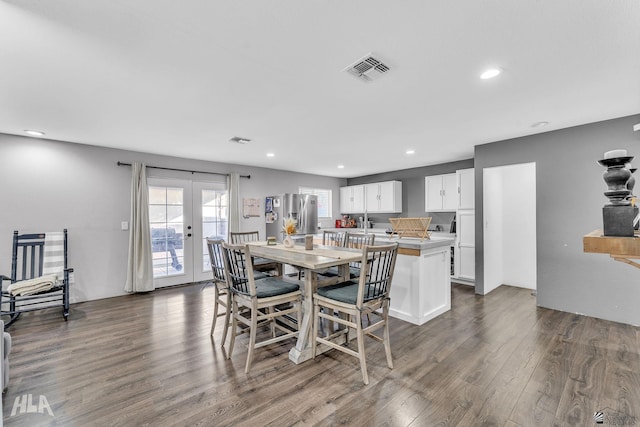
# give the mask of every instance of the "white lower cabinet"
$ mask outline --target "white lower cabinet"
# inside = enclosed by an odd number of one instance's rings
[[[398,254],[390,294],[390,316],[418,325],[421,325],[441,314],[451,309],[450,245],[422,250],[419,255],[408,255]]]

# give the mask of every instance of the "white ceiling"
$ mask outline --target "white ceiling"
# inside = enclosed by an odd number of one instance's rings
[[[50,139],[184,157],[288,170],[338,177],[351,177],[472,158],[474,145],[640,113],[640,2],[636,0],[412,0],[394,1],[372,0],[224,0],[0,0],[0,133],[23,135],[25,129],[41,130]],[[374,82],[364,83],[341,70],[371,51],[386,61],[392,70]],[[493,80],[480,80],[479,74],[492,65],[505,71]],[[228,141],[235,136],[253,139],[249,145],[238,145]],[[548,121],[546,128],[532,128],[533,122]]]

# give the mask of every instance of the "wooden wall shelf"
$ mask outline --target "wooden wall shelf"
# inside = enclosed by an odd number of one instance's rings
[[[636,233],[634,237],[626,237],[604,236],[602,230],[595,230],[583,237],[583,251],[587,253],[605,253],[610,255],[614,260],[626,263],[640,269],[640,263],[632,260],[636,259],[640,259],[640,234]]]

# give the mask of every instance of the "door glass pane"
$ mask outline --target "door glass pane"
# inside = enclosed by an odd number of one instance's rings
[[[183,205],[183,189],[181,188],[167,188],[166,199],[167,200],[166,204],[169,205]]]
[[[184,264],[184,236],[183,232],[184,224],[183,188],[149,186],[149,209],[151,233],[153,261],[154,278],[162,277],[179,274]]]
[[[155,187],[149,186],[149,203],[155,205],[166,205],[166,188],[159,187]]]
[[[151,223],[163,223],[167,221],[166,214],[166,205],[149,205],[149,219]]]
[[[228,228],[228,197],[226,191],[220,190],[203,189],[201,198],[202,202],[201,210],[202,214],[202,224],[203,236],[201,252],[203,271],[210,271],[211,267],[210,265],[208,251],[206,245],[206,238],[226,239]]]

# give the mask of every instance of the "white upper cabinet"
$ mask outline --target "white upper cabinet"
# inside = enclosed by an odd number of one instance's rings
[[[365,184],[365,196],[367,210],[370,214],[372,212],[383,213],[398,213],[402,212],[402,181],[388,181],[384,182]]]
[[[340,187],[340,213],[347,214],[364,213],[366,207],[367,212],[382,213],[402,213],[402,181],[385,181],[387,182],[370,183],[368,184]]]
[[[340,187],[340,212],[345,214],[352,213],[363,213],[365,206],[364,202],[365,200],[365,185],[356,185],[352,186]]]
[[[475,190],[474,169],[470,168],[456,171],[457,183],[459,194],[457,209],[475,209]]]
[[[454,172],[453,174],[449,174],[429,176],[425,177],[425,211],[429,212],[434,211],[455,211],[458,207],[457,177]]]

